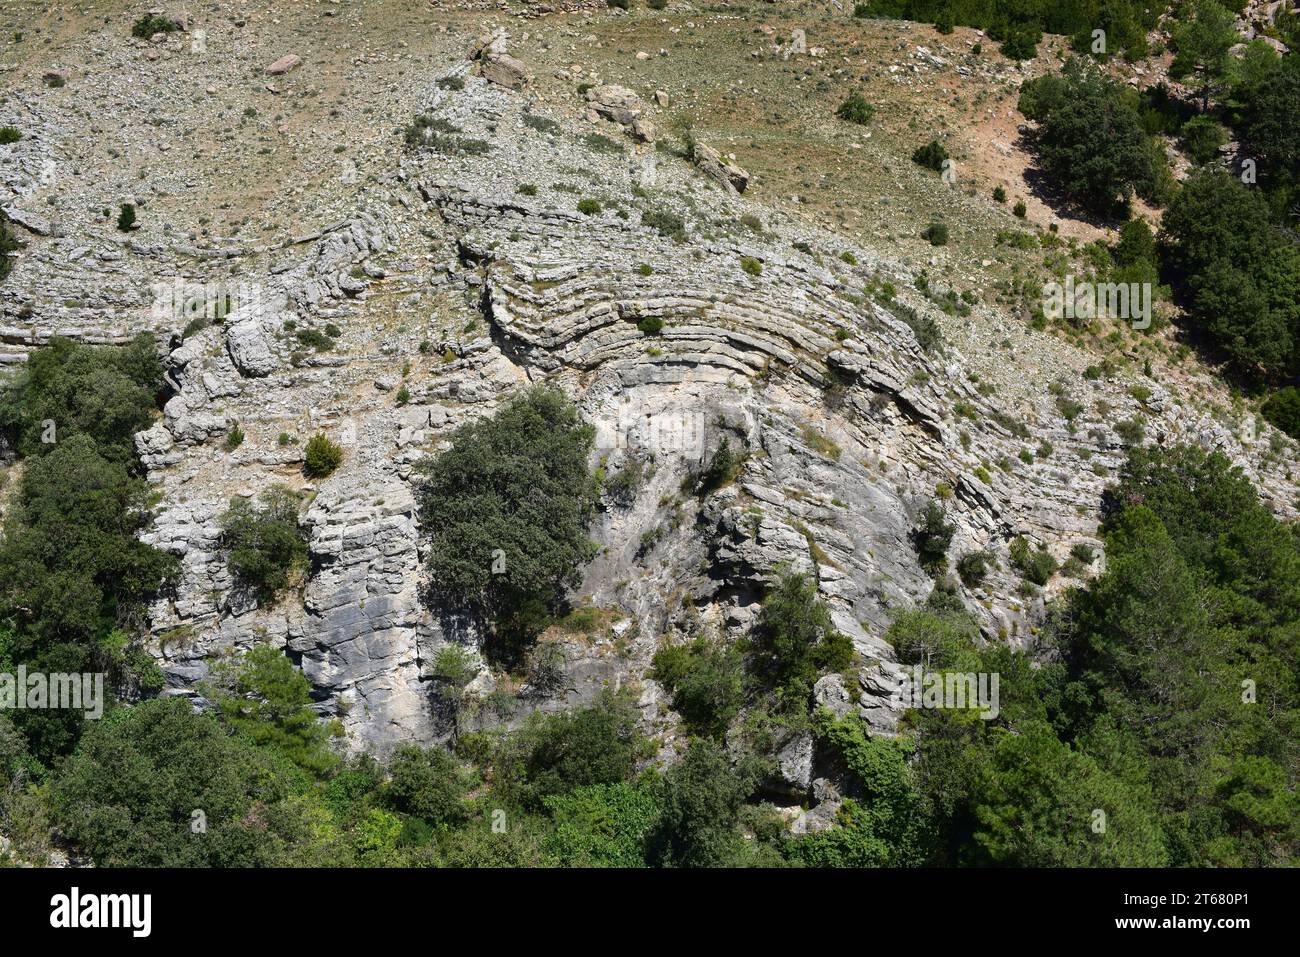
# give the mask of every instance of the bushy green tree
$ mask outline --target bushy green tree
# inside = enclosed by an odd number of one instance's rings
[[[343,449],[321,432],[310,438],[304,450],[304,473],[310,478],[325,478],[332,474],[343,461]]]
[[[758,782],[759,770],[749,762],[734,768],[719,744],[709,739],[693,740],[685,755],[666,772],[656,795],[661,811],[648,842],[650,861],[662,866],[711,867],[727,864],[737,853],[742,840],[737,826],[740,810]]]
[[[869,123],[874,115],[875,107],[866,100],[861,93],[855,91],[848,96],[839,106],[836,111],[836,115],[839,119],[859,125],[865,125]]]
[[[763,686],[774,690],[781,707],[797,714],[807,714],[813,685],[821,674],[846,670],[851,663],[853,652],[852,641],[835,628],[828,608],[819,598],[817,584],[808,575],[786,571],[781,574],[776,585],[765,599],[751,636],[752,666],[754,673]]]
[[[722,735],[744,702],[744,666],[741,654],[735,646],[723,646],[701,638],[687,644],[667,645],[657,651],[653,660],[654,678],[670,692],[674,709],[694,733],[717,736]]]
[[[585,533],[598,501],[596,484],[586,465],[595,432],[582,422],[574,406],[559,392],[539,387],[510,399],[496,414],[458,429],[447,452],[421,464],[422,479],[418,491],[420,522],[430,536],[429,569],[436,592],[493,620],[512,646],[520,645],[545,624],[548,614],[560,605],[565,587],[577,584],[579,568],[594,555],[595,548]]]
[[[1186,12],[1173,25],[1172,40],[1176,55],[1170,67],[1170,75],[1176,79],[1193,76],[1202,96],[1202,109],[1208,109],[1210,95],[1225,74],[1229,60],[1229,51],[1238,41],[1233,15],[1218,0],[1190,0]]]
[[[252,590],[260,601],[267,601],[288,584],[292,575],[306,567],[308,560],[306,540],[299,521],[300,496],[288,486],[276,485],[263,492],[260,498],[261,508],[255,508],[247,498],[231,499],[228,510],[219,516],[222,546],[228,550],[227,564],[239,584]]]
[[[982,776],[975,812],[978,825],[973,837],[978,853],[987,856],[988,863],[1026,867],[1161,867],[1168,861],[1150,792],[1109,776],[1093,759],[1063,743],[1048,725],[1035,722],[1024,726],[1018,734],[1002,736],[992,751],[992,761]]]
[[[947,516],[941,504],[936,501],[929,501],[922,510],[916,527],[912,533],[912,541],[922,566],[931,569],[940,568],[946,560],[946,554],[956,530],[955,526],[947,520]]]
[[[338,758],[329,748],[331,730],[341,734],[341,728],[323,723],[311,707],[310,682],[279,649],[264,645],[253,649],[240,659],[214,667],[215,679],[211,693],[223,722],[237,735],[263,749],[278,752],[298,766],[318,776],[327,774],[337,766]]]
[[[4,540],[0,544],[0,604],[22,630],[46,645],[69,642],[93,648],[118,627],[137,623],[145,603],[178,572],[175,558],[138,540],[135,536],[149,521],[147,484],[131,475],[126,465],[104,457],[95,441],[88,434],[75,434],[38,459],[31,459],[6,519]]]
[[[437,827],[455,826],[464,822],[469,815],[465,801],[469,780],[459,764],[445,749],[439,747],[421,748],[412,744],[403,744],[394,751],[389,767],[390,779],[384,791],[385,801],[395,810],[415,816]]]
[[[1201,331],[1234,362],[1239,370],[1252,377],[1281,375],[1296,365],[1296,341],[1300,331],[1300,248],[1273,225],[1265,198],[1223,171],[1204,171],[1190,177],[1169,207],[1162,221],[1162,256],[1185,301],[1190,325]]]
[[[543,716],[535,713],[522,729],[513,736],[498,759],[495,781],[500,794],[523,807],[534,810],[541,808],[546,797],[565,794],[582,787],[617,783],[630,778],[642,738],[636,728],[636,715],[626,700],[607,693],[593,707]]]
[[[76,435],[85,434],[94,439],[100,456],[126,464],[134,458],[134,434],[149,427],[156,409],[155,398],[162,387],[162,370],[152,335],[142,334],[123,347],[93,347],[55,336],[48,345],[33,352],[23,370],[0,394],[0,432],[24,457],[49,453]]]
[[[1108,215],[1128,202],[1135,194],[1149,201],[1161,201],[1169,177],[1160,149],[1142,129],[1135,95],[1080,60],[1071,60],[1059,76],[1049,75],[1023,83],[1019,106],[1026,116],[1040,123],[1033,142],[1042,167],[1073,198],[1092,211]]]
[[[172,867],[269,865],[284,850],[286,831],[270,810],[306,788],[307,780],[286,761],[241,739],[228,736],[213,716],[195,714],[188,700],[168,697],[117,710],[99,722],[92,722],[53,786],[53,805],[60,830],[100,866]]]

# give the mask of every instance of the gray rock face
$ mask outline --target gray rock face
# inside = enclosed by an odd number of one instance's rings
[[[792,736],[777,752],[777,765],[782,784],[790,788],[795,794],[805,794],[811,786],[814,750],[812,733],[805,731]]]
[[[267,376],[279,366],[280,361],[275,352],[273,339],[261,312],[260,304],[256,304],[232,314],[226,321],[226,345],[233,363],[242,375],[255,378]]]
[[[397,740],[428,741],[438,736],[429,704],[430,686],[421,680],[417,633],[423,616],[417,593],[419,567],[414,499],[404,482],[362,489],[340,482],[327,484],[306,516],[311,532],[309,548],[319,570],[307,585],[302,633],[289,637],[288,650],[300,656],[304,673],[332,698],[332,711],[342,719],[356,746],[384,754]]]
[[[1041,598],[1026,599],[1006,560],[1008,542],[1020,534],[1064,557],[1075,542],[1097,543],[1096,503],[1124,453],[1111,423],[1090,410],[1105,398],[1116,422],[1137,412],[1126,381],[1088,383],[1090,407],[1069,430],[1049,397],[1010,411],[973,389],[958,337],[945,355],[926,353],[910,327],[872,297],[883,280],[898,287],[897,303],[941,324],[949,320],[915,289],[913,268],[853,246],[849,265],[844,238],[763,209],[764,233],[722,228],[757,208],[739,195],[749,177],[705,145],[696,167],[624,139],[622,151],[593,151],[524,121],[530,104],[514,90],[523,67],[489,75],[505,58],[504,38],[486,38],[480,68],[454,95],[431,83],[418,106],[490,146],[487,154],[395,152],[388,166],[369,170],[348,213],[263,245],[168,243],[122,236],[33,236],[0,298],[0,357],[15,361],[56,333],[91,342],[123,342],[141,328],[157,333],[173,389],[160,420],[135,440],[160,504],[147,539],[181,558],[179,590],[151,607],[151,646],[174,694],[192,694],[214,658],[267,642],[292,654],[313,682],[319,712],[343,721],[349,748],[385,751],[401,740],[437,741],[457,728],[516,726],[530,713],[591,703],[606,689],[631,690],[646,723],[675,748],[679,729],[649,671],[658,644],[700,635],[735,642],[753,625],[765,588],[785,568],[807,571],[864,663],[857,675],[819,680],[815,700],[838,716],[860,715],[878,735],[896,729],[897,662],[883,635],[897,612],[924,600],[934,586],[908,540],[919,510],[941,489],[955,533],[950,557],[987,549],[1000,563],[978,588],[956,587],[991,641],[1026,642],[1041,619]],[[565,389],[598,433],[591,466],[641,468],[637,487],[606,498],[590,533],[602,548],[572,597],[608,613],[609,623],[589,635],[546,634],[524,680],[486,669],[474,627],[428,600],[413,493],[419,460],[443,451],[456,427],[489,414],[505,397],[537,380]],[[304,493],[312,574],[269,606],[258,607],[232,583],[219,542],[218,517],[233,497],[253,496],[279,482]],[[1269,456],[1268,434],[1243,436],[1195,409],[1153,393],[1145,412],[1153,441],[1196,441],[1225,451],[1265,488],[1279,512],[1294,515],[1295,485]],[[242,311],[182,338],[185,323],[151,314],[150,284],[177,276],[216,281],[236,273],[264,288],[266,311]],[[39,217],[39,179],[57,130],[20,90],[0,105],[0,119],[29,131],[1,168],[4,204]],[[581,169],[615,196],[653,182],[655,207],[681,218],[681,236],[664,236],[641,203],[587,217],[577,211],[564,169]],[[777,746],[787,791],[818,800],[804,827],[833,822],[837,799],[818,784],[809,742],[797,738]],[[322,432],[345,450],[338,472],[317,482],[302,475],[303,445]],[[747,455],[732,481],[705,496],[691,489],[722,443]],[[455,645],[479,672],[455,694],[435,668],[439,654]],[[1046,439],[1053,456],[1009,471],[984,468]],[[638,100],[605,92],[590,101],[615,112],[645,110]],[[338,326],[329,348],[308,347],[297,333]],[[234,451],[221,441],[236,421],[248,436]],[[958,421],[951,409],[961,401],[975,416]],[[1023,423],[1028,441],[1003,422]]]

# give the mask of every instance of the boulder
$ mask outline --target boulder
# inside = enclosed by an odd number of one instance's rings
[[[814,748],[812,734],[806,730],[796,734],[783,744],[776,753],[777,767],[781,783],[793,792],[801,794],[807,792],[811,785]]]
[[[650,143],[654,142],[657,136],[657,131],[655,125],[650,121],[644,117],[638,117],[633,122],[631,126],[631,131],[634,137],[641,142]]]
[[[751,175],[744,169],[724,158],[713,148],[697,142],[694,147],[693,158],[697,166],[729,192],[744,193]]]
[[[505,54],[490,54],[483,57],[480,68],[480,75],[486,80],[497,85],[516,90],[522,89],[529,82],[529,74],[526,65],[517,59]]]
[[[284,75],[299,66],[302,62],[301,58],[295,54],[287,54],[277,60],[267,67],[265,72],[270,75]]]
[[[253,309],[250,315],[240,317],[241,310],[236,310],[226,321],[227,349],[231,359],[240,374],[246,377],[259,378],[268,375],[278,367],[279,362],[259,313]]]
[[[618,85],[611,84],[591,88],[586,93],[590,108],[603,117],[621,125],[631,125],[644,112],[644,104],[636,93],[628,88]]]

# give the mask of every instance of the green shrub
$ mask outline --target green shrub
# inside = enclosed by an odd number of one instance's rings
[[[0,145],[8,145],[17,142],[22,139],[22,134],[15,128],[11,126],[0,127]]]
[[[978,587],[984,580],[988,568],[993,562],[993,557],[988,551],[980,550],[963,555],[956,565],[958,575],[962,582],[969,588]]]
[[[121,205],[119,215],[117,219],[117,229],[124,232],[129,231],[135,226],[136,220],[136,209],[134,204],[127,203]]]
[[[1145,435],[1145,426],[1143,422],[1137,419],[1130,419],[1119,422],[1115,427],[1116,433],[1126,445],[1137,445],[1141,443]]]
[[[292,576],[306,568],[308,556],[305,535],[299,524],[298,512],[300,501],[298,494],[286,486],[276,485],[262,493],[258,509],[246,498],[232,499],[227,510],[218,517],[221,547],[227,551],[227,565],[239,585],[252,591],[259,601],[268,601],[290,582]]]
[[[243,442],[246,434],[238,422],[234,422],[231,426],[226,436],[225,445],[228,450],[233,450],[238,448]]]
[[[860,125],[867,125],[874,116],[875,109],[874,105],[868,103],[861,93],[855,91],[848,96],[839,106],[836,111],[836,116],[841,120]]]
[[[456,75],[439,78],[436,85],[441,89],[455,91],[460,91],[464,89],[465,83],[463,77]]]
[[[1027,540],[1023,537],[1016,537],[1009,546],[1009,555],[1012,565],[1029,581],[1036,585],[1045,585],[1056,572],[1058,564],[1048,550],[1041,546],[1036,550],[1031,549]]]
[[[852,641],[835,628],[828,607],[820,600],[816,582],[804,574],[782,572],[777,583],[765,599],[750,639],[752,671],[764,686],[774,691],[780,708],[796,715],[807,715],[813,684],[822,673],[847,671],[853,657]]]
[[[133,38],[147,40],[156,34],[176,32],[181,30],[181,26],[169,17],[155,14],[148,14],[134,22],[131,34]]]
[[[733,482],[743,467],[747,457],[744,452],[738,453],[733,450],[728,439],[724,437],[710,459],[709,463],[700,478],[699,487],[701,494],[706,494],[728,485]]]
[[[1001,186],[998,186],[993,189],[992,196],[996,202],[1002,203],[1006,201],[1007,197],[1005,189]]]
[[[601,211],[601,204],[597,200],[590,198],[584,198],[578,201],[577,207],[578,211],[585,215],[594,215]]]
[[[735,647],[713,644],[701,638],[687,644],[665,645],[656,652],[653,661],[653,677],[672,694],[672,706],[682,717],[688,729],[697,734],[719,736],[724,734],[729,724],[739,711],[744,699],[744,669],[741,655]]]
[[[922,233],[922,237],[929,241],[932,246],[941,246],[947,244],[949,236],[949,230],[947,225],[941,222],[937,222],[929,225]]]
[[[395,395],[395,401],[398,406],[403,406],[409,403],[411,398],[411,394],[407,386],[404,384],[400,386]]]
[[[532,197],[537,195],[537,188],[534,184],[528,183],[521,184],[515,189],[518,194]]]
[[[746,256],[742,256],[740,260],[741,269],[746,273],[752,276],[757,276],[761,275],[763,268],[760,261],[752,257]]]
[[[935,140],[931,140],[930,142],[920,147],[913,153],[912,162],[937,172],[942,171],[945,163],[950,159],[949,154],[942,144]]]
[[[506,793],[516,796],[524,807],[541,808],[547,797],[566,794],[583,787],[620,783],[631,776],[642,740],[636,725],[636,713],[628,701],[606,692],[594,706],[574,711],[545,715],[534,713],[508,743],[497,767]]]
[[[922,567],[933,569],[941,567],[946,560],[947,551],[957,527],[947,521],[947,516],[941,504],[936,501],[931,501],[925,506],[920,515],[918,524],[912,531],[911,538]]]
[[[664,322],[662,318],[658,316],[646,316],[637,322],[637,328],[642,332],[648,335],[656,335],[660,333],[664,326]]]
[[[1228,142],[1228,132],[1219,124],[1204,116],[1197,116],[1185,123],[1181,132],[1182,149],[1194,163],[1204,164],[1218,157],[1219,147]]]
[[[522,118],[524,124],[530,128],[542,133],[553,134],[559,132],[561,128],[560,124],[553,120],[530,112],[525,112]]]
[[[685,238],[685,225],[683,220],[678,216],[666,210],[647,210],[642,212],[641,224],[655,230],[662,236],[680,241]]]
[[[437,746],[422,748],[413,744],[401,744],[395,749],[389,764],[389,779],[383,790],[383,800],[390,809],[405,814],[412,815],[439,829],[462,824],[469,818],[469,810],[465,801],[469,782],[467,776],[455,759],[444,748]]]
[[[1084,565],[1091,565],[1095,559],[1095,551],[1091,545],[1080,542],[1072,546],[1070,554],[1072,558]]]
[[[1041,30],[1030,24],[1026,24],[1015,27],[1011,30],[1001,44],[1001,51],[1009,59],[1020,61],[1032,59],[1036,56],[1036,47],[1042,36]]]
[[[343,449],[322,433],[317,433],[308,442],[305,448],[304,473],[311,478],[324,478],[333,473],[341,463],[343,458]]]
[[[1025,218],[1027,214],[1027,205],[1022,201],[1018,201],[1013,208],[1013,215],[1019,218]]]
[[[332,351],[336,341],[322,331],[315,329],[299,329],[295,334],[297,339],[301,344],[319,352]]]

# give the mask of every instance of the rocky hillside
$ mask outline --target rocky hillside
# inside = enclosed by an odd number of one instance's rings
[[[893,241],[894,209],[864,204],[849,223],[789,200],[757,154],[695,125],[693,148],[676,108],[683,93],[577,61],[633,22],[616,11],[449,9],[341,2],[301,5],[208,2],[194,7],[182,30],[129,39],[135,5],[102,2],[29,20],[24,41],[5,45],[0,124],[23,130],[21,141],[0,147],[0,203],[25,242],[0,300],[2,360],[13,365],[54,335],[111,344],[146,329],[156,335],[171,387],[161,418],[136,441],[158,504],[146,540],[179,557],[184,574],[175,594],[151,608],[149,649],[165,671],[168,694],[189,695],[215,662],[263,643],[286,649],[310,679],[321,715],[341,718],[348,750],[380,753],[591,701],[605,687],[634,689],[645,726],[671,751],[680,727],[648,669],[660,643],[703,632],[736,641],[752,626],[765,588],[783,567],[809,572],[864,665],[817,682],[817,700],[886,734],[895,724],[896,656],[882,637],[895,614],[924,600],[936,584],[913,544],[926,505],[939,501],[955,528],[949,555],[989,552],[992,570],[976,585],[941,572],[993,640],[1030,646],[1050,598],[1100,568],[1075,562],[1041,589],[1026,586],[1008,553],[1019,538],[1065,564],[1076,544],[1097,547],[1102,494],[1132,443],[1193,443],[1224,452],[1256,483],[1279,516],[1293,517],[1300,493],[1271,428],[1230,412],[1230,399],[1192,359],[1180,365],[1130,339],[1101,375],[1093,343],[1030,327],[995,290],[1013,263],[977,247]],[[446,448],[451,433],[535,381],[559,386],[598,430],[594,466],[628,480],[606,490],[591,535],[601,548],[570,601],[596,610],[581,627],[552,627],[523,673],[488,666],[472,624],[429,599],[412,484],[415,463]],[[299,588],[269,607],[233,586],[216,520],[233,497],[252,497],[276,482],[307,492],[311,571]],[[802,45],[777,10],[757,52],[739,45],[711,63],[713,89],[729,89],[760,67],[773,79],[792,63],[822,70],[828,57],[811,25]],[[939,52],[929,26],[880,26],[914,75],[967,76],[960,51]],[[957,225],[1003,216],[987,202],[905,162],[894,172],[904,189],[914,176]],[[779,744],[782,774],[794,794],[815,793],[810,735]],[[728,16],[683,9],[635,15],[669,32],[735,28]],[[449,695],[435,664],[449,643],[466,649],[478,671],[461,698]],[[343,446],[343,464],[325,480],[303,477],[303,447],[318,432]],[[705,496],[689,487],[724,443],[742,459],[733,481]],[[229,302],[216,315],[187,314],[170,295],[188,285],[218,290]],[[975,169],[995,167],[1006,105],[992,112]],[[1014,88],[1019,69],[988,57],[987,82]],[[620,50],[624,63],[676,62],[666,49]],[[0,18],[8,35],[23,28],[18,4],[8,4]],[[122,205],[135,206],[137,228],[117,228]]]

